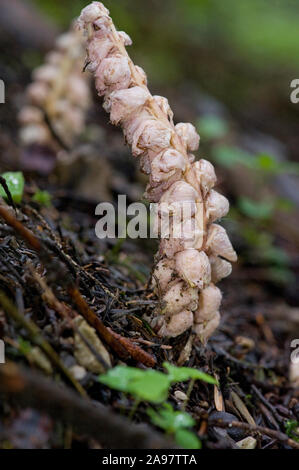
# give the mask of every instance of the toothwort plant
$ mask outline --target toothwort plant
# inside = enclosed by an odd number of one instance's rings
[[[165,212],[171,216],[171,226],[168,237],[161,238],[152,277],[152,287],[161,298],[162,309],[158,309],[152,320],[152,325],[160,336],[176,337],[191,328],[204,343],[217,327],[220,319],[219,309],[221,300],[221,292],[214,284],[231,273],[231,263],[238,258],[224,228],[214,222],[227,214],[229,207],[227,199],[213,189],[216,183],[216,176],[212,164],[203,158],[196,162],[193,153],[198,149],[200,138],[194,126],[189,123],[174,124],[172,111],[166,98],[159,96],[152,96],[147,86],[147,77],[142,68],[134,64],[127,53],[126,47],[132,44],[130,37],[124,32],[116,30],[107,8],[101,2],[93,2],[83,9],[77,23],[79,29],[84,31],[87,38],[87,57],[86,68],[94,74],[96,88],[99,95],[104,97],[104,108],[110,115],[111,123],[122,127],[126,142],[131,146],[133,157],[139,157],[141,171],[150,176],[145,195],[148,200],[159,204],[156,223],[159,231]]]
[[[88,76],[82,73],[85,44],[82,32],[75,30],[72,25],[70,30],[57,38],[54,50],[47,55],[45,63],[33,71],[33,81],[26,90],[26,104],[21,110],[18,117],[20,125],[20,141],[24,146],[41,145],[56,150],[60,148],[57,144],[57,138],[67,146],[71,147],[74,143],[76,137],[83,131],[85,124],[85,115],[91,101]]]

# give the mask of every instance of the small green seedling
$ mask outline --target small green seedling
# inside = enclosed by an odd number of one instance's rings
[[[285,424],[286,434],[292,439],[297,442],[299,442],[299,422],[295,420],[288,420]]]
[[[195,422],[191,416],[185,412],[179,411],[175,411],[169,403],[165,403],[156,411],[152,409],[148,409],[147,412],[153,424],[162,429],[168,434],[173,435],[178,445],[186,449],[201,449],[201,442],[193,432],[189,429],[195,425]]]
[[[32,199],[33,201],[38,203],[46,207],[50,207],[51,205],[51,199],[52,197],[48,191],[40,190],[39,190],[33,195]]]
[[[21,202],[24,190],[24,177],[22,172],[6,172],[1,175],[5,180],[9,191],[11,195],[12,199],[15,203],[19,203]],[[7,194],[2,186],[0,186],[0,196],[7,200],[8,198]]]
[[[167,399],[169,389],[172,384],[178,382],[183,382],[189,380],[202,380],[211,384],[217,384],[217,381],[209,375],[199,370],[186,367],[176,367],[166,362],[162,364],[167,371],[168,375],[151,369],[143,370],[132,367],[124,366],[118,366],[110,370],[105,374],[99,376],[99,381],[109,387],[133,395],[138,401],[146,401],[152,403],[161,403]]]
[[[211,376],[197,369],[186,367],[177,367],[170,364],[164,361],[163,366],[168,372],[169,379],[173,383],[179,382],[183,382],[189,380],[201,380],[210,384],[218,384],[217,380]]]
[[[211,376],[199,370],[186,367],[176,367],[164,361],[163,366],[167,371],[167,374],[152,369],[142,370],[137,368],[125,366],[118,366],[99,376],[99,382],[106,385],[111,388],[131,395],[135,398],[135,402],[129,416],[132,417],[141,401],[156,404],[160,404],[166,401],[168,396],[170,386],[174,383],[190,380],[190,384],[193,386],[195,380],[201,380],[211,384],[219,383]],[[166,403],[156,411],[148,408],[147,412],[153,424],[165,430],[168,434],[172,434],[180,447],[188,449],[199,449],[201,446],[201,442],[193,432],[189,430],[195,423],[193,419],[184,411],[175,411],[170,404]]]
[[[99,381],[109,387],[132,395],[139,401],[146,401],[152,403],[160,403],[167,399],[168,391],[170,384],[168,376],[161,372],[149,369],[147,370],[143,370],[131,367],[123,366],[117,366],[99,377]]]

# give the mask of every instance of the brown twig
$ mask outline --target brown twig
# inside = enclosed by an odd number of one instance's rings
[[[290,446],[295,449],[299,449],[299,444],[282,432],[265,427],[257,425],[253,425],[243,422],[233,421],[229,422],[225,422],[221,419],[217,420],[213,419],[213,420],[209,419],[208,422],[209,426],[215,426],[223,428],[236,428],[243,429],[249,432],[258,432],[262,434],[266,435],[279,441]]]
[[[98,318],[93,310],[89,306],[76,287],[70,285],[68,291],[81,313],[87,321],[90,324],[95,328],[103,339],[122,359],[127,360],[130,356],[138,362],[140,362],[149,367],[152,367],[157,363],[153,356],[144,351],[138,346],[134,344],[128,339],[123,337],[104,325],[102,321]]]
[[[13,208],[16,212],[16,209],[11,193],[9,189],[6,181],[4,177],[0,175],[0,183],[4,190],[6,194],[8,202]]]
[[[11,301],[5,294],[4,292],[0,290],[0,304],[3,308],[6,313],[15,320],[15,322],[25,328],[28,333],[29,337],[31,341],[42,349],[53,363],[58,367],[72,384],[79,393],[83,396],[87,396],[87,395],[84,389],[71,373],[64,365],[61,361],[59,357],[50,344],[44,339],[40,330],[36,324],[31,320],[26,319],[24,315],[19,312]]]
[[[42,249],[42,245],[38,238],[19,221],[4,207],[0,204],[0,215],[5,221],[9,226],[13,227],[18,234],[24,239],[29,247],[33,249],[39,253]]]
[[[93,355],[105,370],[109,369],[109,365],[88,340],[82,333],[73,320],[74,317],[78,316],[78,313],[74,311],[68,306],[62,302],[57,299],[52,290],[47,284],[44,278],[41,277],[31,266],[30,268],[34,279],[42,290],[43,291],[42,296],[43,300],[60,315],[60,317],[67,321],[69,327],[77,333]]]
[[[251,387],[253,391],[261,401],[272,413],[274,417],[280,424],[283,423],[283,420],[278,413],[275,408],[262,394],[254,384]]]

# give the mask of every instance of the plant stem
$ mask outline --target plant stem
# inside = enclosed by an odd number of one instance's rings
[[[189,400],[194,386],[195,380],[196,379],[191,379],[188,385],[187,394],[186,392],[187,398],[183,404],[182,408],[184,412],[185,410]]]
[[[136,399],[135,399],[134,403],[130,411],[129,416],[128,416],[131,421],[133,417],[141,401],[142,400]]]

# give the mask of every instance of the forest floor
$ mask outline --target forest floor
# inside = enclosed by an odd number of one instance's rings
[[[190,394],[186,383],[174,385],[171,390],[170,400],[176,409],[184,408],[195,419],[197,432],[206,448],[236,448],[236,442],[250,435],[256,439],[258,448],[299,447],[298,443],[286,435],[286,423],[299,420],[299,394],[288,383],[288,370],[290,358],[289,331],[292,327],[291,313],[271,291],[238,275],[238,270],[230,280],[222,283],[224,295],[221,325],[206,347],[195,341],[189,360],[185,363],[181,355],[190,334],[185,334],[174,340],[158,339],[143,319],[144,314],[149,314],[157,305],[157,301],[143,280],[144,276],[137,268],[142,264],[151,267],[138,245],[128,241],[121,246],[100,246],[94,231],[93,205],[88,208],[88,201],[75,202],[61,193],[51,193],[56,207],[42,208],[31,200],[29,185],[22,204],[15,211],[2,204],[1,208],[8,224],[1,222],[0,257],[1,266],[0,289],[1,314],[0,319],[1,336],[6,344],[7,367],[0,366],[1,390],[6,393],[6,399],[1,401],[1,418],[0,439],[4,447],[30,448],[49,447],[98,447],[102,445],[101,435],[80,434],[80,416],[73,418],[74,432],[66,415],[60,420],[52,416],[53,402],[39,401],[39,390],[32,391],[26,399],[26,379],[32,387],[37,386],[31,376],[32,370],[76,389],[82,395],[102,404],[114,413],[129,415],[135,401],[98,383],[98,372],[105,368],[102,349],[95,343],[85,345],[84,357],[78,355],[78,348],[82,342],[76,318],[81,314],[97,330],[110,357],[112,366],[122,363],[142,367],[151,366],[161,371],[163,361],[179,363],[210,373],[219,380],[219,388],[197,381]],[[145,404],[141,403],[133,418],[136,423],[148,422]],[[188,395],[188,403],[183,404],[177,391]],[[238,427],[228,428],[230,421],[236,421]],[[24,386],[23,392],[18,391],[20,380]],[[119,350],[123,337],[128,339]],[[70,380],[69,371],[77,378]],[[15,369],[16,364],[26,369]]]
[[[206,346],[194,340],[191,354],[187,354],[190,332],[171,340],[158,338],[144,319],[160,304],[147,284],[156,244],[148,241],[100,241],[95,234],[95,205],[102,200],[115,200],[118,193],[127,194],[130,203],[141,197],[144,182],[136,177],[136,169],[123,145],[119,131],[108,131],[103,139],[106,117],[100,113],[95,120],[95,109],[90,111],[91,135],[97,125],[96,152],[90,170],[84,175],[87,165],[83,152],[77,151],[77,160],[57,169],[54,156],[39,148],[29,154],[18,147],[16,117],[24,89],[29,80],[29,69],[18,62],[23,46],[11,47],[12,38],[5,35],[5,45],[10,54],[5,56],[8,88],[7,103],[0,111],[3,124],[0,135],[1,171],[24,171],[26,183],[23,200],[15,209],[4,203],[0,204],[0,336],[5,342],[6,364],[0,364],[0,448],[104,448],[171,447],[174,443],[150,423],[146,403],[141,402],[138,407],[132,397],[113,390],[99,383],[99,374],[119,364],[142,368],[151,367],[162,371],[164,361],[199,369],[217,378],[219,386],[196,381],[191,388],[189,383],[178,383],[171,387],[169,401],[175,409],[187,411],[195,421],[194,430],[205,448],[237,448],[237,442],[249,436],[254,437],[254,445],[259,449],[298,448],[299,393],[289,381],[291,339],[299,332],[298,309],[287,304],[282,291],[277,285],[262,281],[259,272],[241,263],[235,267],[232,276],[220,284],[223,295],[220,326]],[[47,208],[31,199],[37,188],[50,192],[52,202]]]

